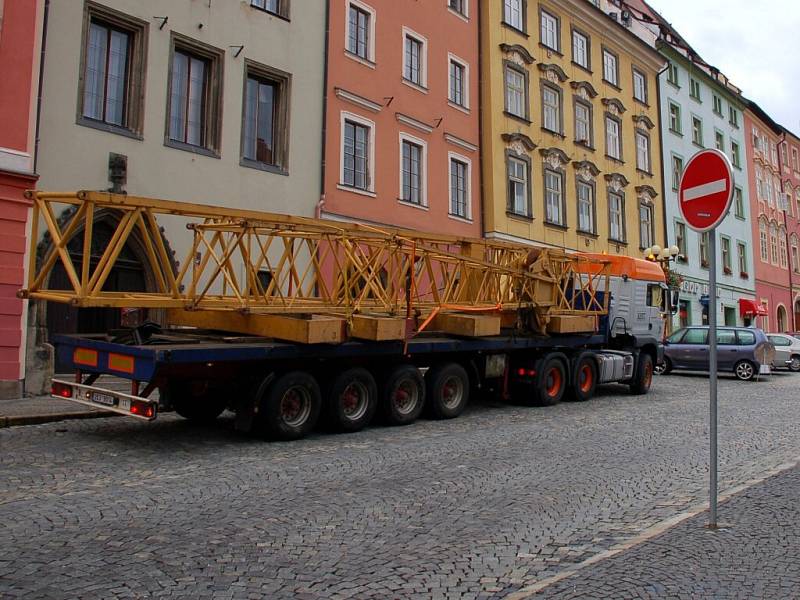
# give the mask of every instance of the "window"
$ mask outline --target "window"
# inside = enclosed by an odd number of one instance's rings
[[[448,0],[448,7],[455,12],[465,17],[467,16],[467,0]]]
[[[524,8],[523,4],[524,0],[504,0],[504,22],[509,25],[521,31],[524,31]]]
[[[633,76],[634,98],[639,101],[646,104],[647,102],[647,82],[646,75],[634,68],[633,71]]]
[[[772,223],[769,228],[770,240],[770,260],[772,264],[778,264],[778,242],[777,227]]]
[[[682,256],[684,261],[687,255],[686,246],[687,242],[686,235],[686,226],[683,222],[677,221],[675,223],[675,235],[676,245],[680,251],[676,260],[681,260]]]
[[[401,137],[401,191],[400,200],[419,205],[425,205],[425,156],[424,147],[422,143]]]
[[[739,119],[738,116],[738,112],[733,106],[729,106],[729,121],[732,126],[738,128],[738,123]]]
[[[740,275],[747,275],[748,271],[747,264],[747,254],[746,247],[745,243],[741,242],[737,242],[738,266]]]
[[[732,140],[731,143],[731,161],[734,167],[741,168],[739,144]]]
[[[798,252],[798,242],[797,238],[793,236],[792,241],[791,251],[792,255],[792,268],[795,273],[800,272],[800,256]]]
[[[638,131],[635,133],[636,143],[636,148],[637,152],[636,157],[637,165],[637,169],[649,173],[651,169],[650,160],[650,139],[645,133]]]
[[[618,86],[618,60],[615,54],[604,48],[602,52],[603,58],[603,79],[614,86]]]
[[[467,64],[452,56],[449,59],[449,101],[464,108],[468,108],[468,71]]]
[[[620,122],[616,119],[608,115],[605,120],[606,130],[606,151],[607,155],[617,160],[621,160],[621,149],[620,126]]]
[[[286,0],[251,0],[250,4],[252,6],[277,15],[283,16],[287,16],[286,13],[287,4]]]
[[[671,163],[672,169],[672,188],[675,192],[678,190],[683,168],[683,161],[680,157],[673,155]]]
[[[560,33],[559,20],[557,17],[542,9],[540,12],[540,27],[541,43],[548,48],[560,53]]]
[[[508,211],[515,214],[523,216],[530,216],[529,188],[528,184],[529,176],[529,163],[520,159],[512,157],[508,157],[507,162],[508,188]]]
[[[690,97],[698,101],[701,101],[700,90],[700,84],[695,78],[690,78]]]
[[[456,216],[466,219],[471,218],[470,193],[470,162],[466,159],[454,155],[450,155],[450,214]]]
[[[772,192],[772,178],[767,174],[765,178],[763,186],[767,202],[771,207],[773,203]]]
[[[342,185],[362,190],[371,190],[372,186],[371,144],[373,128],[364,122],[357,121],[352,118],[345,118],[343,123],[342,178]]]
[[[221,52],[173,34],[173,49],[169,93],[168,141],[171,142],[214,151],[219,147],[219,134],[221,115],[222,67]]]
[[[767,232],[767,228],[766,224],[763,220],[759,222],[760,253],[760,257],[762,262],[768,262],[768,249]]]
[[[702,268],[709,268],[709,259],[708,255],[709,243],[709,236],[708,232],[704,232],[700,234],[699,239],[700,263]]]
[[[624,217],[624,200],[621,194],[610,192],[609,195],[609,238],[614,241],[625,242]]]
[[[575,100],[575,130],[576,142],[592,147],[592,109],[591,105],[578,100]]]
[[[745,212],[743,196],[743,190],[739,187],[734,187],[734,209],[735,217],[742,219],[745,219]]]
[[[373,16],[366,6],[360,5],[350,2],[348,10],[347,49],[352,54],[369,61],[373,60]]]
[[[543,126],[545,130],[561,134],[561,91],[546,84],[542,84],[542,91],[543,121]]]
[[[719,131],[715,131],[715,148],[720,151],[724,152],[725,149],[724,144],[724,134]]]
[[[512,66],[507,63],[505,71],[506,103],[506,111],[513,115],[527,120],[528,114],[528,92],[527,77],[525,73]]]
[[[786,142],[782,143],[780,148],[781,154],[782,164],[786,166],[790,165],[789,164],[788,157],[788,147],[786,143],[784,143]]]
[[[699,146],[703,146],[703,139],[702,122],[699,118],[692,116],[692,140],[694,144]]]
[[[427,83],[426,62],[426,40],[404,28],[404,45],[403,76],[405,80],[421,87],[425,87]]]
[[[288,138],[289,75],[247,62],[244,104],[243,109],[242,146],[242,156],[245,161],[251,161],[265,165],[271,165],[286,168],[288,164],[287,148]]]
[[[717,345],[736,345],[736,330],[731,330],[721,329],[716,332]],[[729,308],[725,307],[725,311],[727,312]],[[726,325],[728,324],[726,321]]]
[[[576,64],[587,70],[590,70],[590,46],[589,37],[581,32],[573,29],[572,34],[572,61]]]
[[[731,240],[727,237],[723,236],[720,238],[721,246],[722,261],[723,271],[726,274],[731,274],[732,270],[731,263]]]
[[[683,344],[702,345],[707,344],[708,330],[704,329],[689,329],[686,333],[682,341]]]
[[[722,104],[722,100],[719,95],[713,94],[712,99],[713,106],[713,110],[717,115],[722,116],[723,112]]]
[[[145,66],[147,24],[112,10],[87,5],[87,23],[84,42],[79,114],[78,123],[117,132],[125,130],[137,133],[141,132],[143,105],[142,91]]]
[[[676,86],[679,86],[679,75],[677,65],[669,61],[667,75],[668,82]]]
[[[800,171],[800,160],[798,160],[798,152],[797,148],[792,148],[791,152],[792,160],[792,166],[793,170],[798,171]]]
[[[736,331],[737,333],[739,344],[745,346],[751,345],[755,345],[756,341],[755,334],[751,331],[740,329]],[[762,304],[766,309],[766,305],[763,301]]]
[[[654,236],[653,207],[650,205],[642,202],[639,206],[640,230],[640,248],[645,249],[650,247],[654,242]]]
[[[578,205],[578,230],[587,233],[596,233],[594,220],[595,212],[594,187],[586,182],[578,181],[576,186]]]
[[[544,171],[545,195],[545,221],[548,223],[563,226],[565,225],[564,204],[563,176],[561,173],[548,169]]]
[[[778,237],[779,247],[779,260],[781,268],[786,269],[788,266],[787,245],[786,238],[786,234],[785,230],[781,226]]]
[[[670,102],[669,105],[669,125],[670,131],[680,135],[682,133],[681,122],[681,111],[680,106],[674,103]]]

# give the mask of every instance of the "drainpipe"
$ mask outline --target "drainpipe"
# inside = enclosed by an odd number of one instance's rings
[[[486,193],[485,189],[486,185],[484,175],[483,166],[485,158],[483,115],[484,106],[482,101],[483,85],[483,72],[482,68],[483,60],[483,51],[481,47],[483,26],[480,11],[480,3],[476,2],[474,8],[477,21],[478,43],[478,96],[477,100],[478,108],[477,112],[479,128],[479,150],[478,167],[480,175],[480,187],[479,191],[480,217],[481,222],[480,229],[482,238],[486,238]]]
[[[656,80],[657,104],[656,108],[660,145],[660,150],[662,170],[661,177],[662,211],[664,242],[664,247],[669,247],[668,227],[666,185],[666,179],[664,169],[665,159],[664,155],[665,151],[662,123],[661,98],[661,76],[669,68],[669,61],[656,73]],[[666,324],[665,331],[665,336],[669,334],[672,330],[673,324],[673,315],[670,313],[665,319]],[[658,46],[658,40],[655,45]]]
[[[321,138],[320,197],[315,209],[315,217],[320,219],[325,201],[326,152],[327,122],[328,84],[329,50],[330,24],[330,0],[325,2],[325,34],[324,38],[323,87],[322,121]]]
[[[43,80],[46,50],[46,46],[50,0],[44,0],[44,7],[40,58],[37,99],[36,118],[34,148],[34,153],[33,172],[37,174],[38,156],[38,152],[40,140],[40,130],[41,114],[43,94]]]

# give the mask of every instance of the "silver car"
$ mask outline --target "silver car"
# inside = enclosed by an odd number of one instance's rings
[[[793,372],[800,372],[800,339],[787,334],[768,334],[769,341],[773,343],[775,347],[775,357],[772,363],[773,367],[787,368]]]

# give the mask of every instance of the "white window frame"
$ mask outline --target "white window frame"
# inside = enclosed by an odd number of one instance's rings
[[[640,227],[639,231],[640,239],[640,248],[644,249],[651,247],[654,241],[655,219],[654,205],[639,201],[639,213]],[[648,220],[643,220],[643,215],[645,212],[648,216]]]
[[[648,136],[640,131],[635,131],[636,151],[636,167],[641,171],[649,173],[651,168],[650,163],[650,140]],[[643,147],[639,142],[643,140]]]
[[[573,29],[571,33],[572,59],[576,64],[587,70],[590,68],[590,45],[589,36],[577,30]],[[584,62],[580,62],[577,58],[578,56],[576,52],[576,36],[584,40],[585,44],[582,50],[583,54]]]
[[[619,87],[619,56],[606,48],[602,48],[602,55],[603,69],[602,76],[605,81],[615,86]],[[607,76],[608,74],[608,68],[611,63],[607,61],[607,57],[613,60],[613,79]]]
[[[540,8],[540,42],[548,49],[560,52],[560,20],[557,16],[542,8]],[[552,31],[544,26],[547,23],[552,23],[553,26]],[[552,45],[548,38],[551,33],[552,35]]]
[[[375,159],[375,146],[376,126],[375,122],[354,113],[344,111],[340,111],[340,139],[339,148],[340,158],[339,181],[337,188],[359,194],[371,196],[375,197],[375,174],[377,173]],[[358,123],[369,128],[369,137],[368,135],[369,146],[367,172],[369,184],[366,190],[344,184],[344,154],[345,122],[349,120]]]
[[[405,26],[402,27],[402,71],[401,75],[403,83],[415,88],[427,92],[428,78],[428,39],[424,36]],[[406,78],[407,61],[406,60],[406,41],[408,37],[420,43],[420,82],[418,83]]]
[[[522,165],[524,177],[523,186],[523,211],[516,211],[516,205],[510,208],[511,214],[532,218],[533,209],[531,205],[531,180],[532,173],[528,163],[518,156],[507,156],[506,165],[506,178],[507,184],[511,181],[511,177],[508,171],[508,164],[512,162]],[[519,181],[515,179],[514,181]],[[516,195],[514,199],[516,200]]]
[[[398,136],[398,202],[406,206],[427,209],[428,205],[428,144],[425,140],[401,131]],[[419,204],[403,199],[403,142],[407,142],[421,146],[420,187],[420,202]]]
[[[625,201],[624,196],[620,193],[610,191],[608,194],[608,209],[609,231],[609,239],[616,242],[626,242],[625,235]],[[619,204],[617,213],[618,217],[618,221],[616,223],[612,218],[612,197],[613,197],[619,200]],[[618,225],[618,230],[619,236],[615,238],[613,231],[613,226],[614,224]]]
[[[375,61],[375,32],[376,10],[369,5],[359,0],[348,0],[345,4],[344,48],[346,56],[356,61],[369,66],[374,66]],[[351,5],[369,14],[369,19],[367,53],[367,57],[365,58],[353,53],[348,50],[349,36],[349,14]]]
[[[463,221],[472,221],[472,186],[471,182],[472,174],[472,160],[462,155],[448,150],[448,214],[450,218]],[[458,215],[452,212],[453,205],[452,188],[452,171],[453,161],[457,161],[466,165],[466,175],[465,179],[466,189],[466,216]]]
[[[575,141],[585,144],[587,146],[592,146],[593,141],[592,137],[592,104],[576,101],[574,106],[575,136]],[[586,111],[586,120],[579,119],[578,112],[580,108]],[[585,137],[581,137],[580,128],[584,126],[585,123]]]
[[[463,19],[469,20],[469,0],[462,0],[463,4],[463,13],[455,9],[450,6],[450,0],[445,0],[447,7],[450,12]]]
[[[632,71],[633,73],[632,80],[633,78],[633,91],[634,99],[644,104],[648,104],[647,76],[640,70],[634,67]]]
[[[545,167],[544,172],[543,192],[544,190],[544,222],[551,225],[566,226],[566,205],[565,196],[566,178],[563,172]],[[548,177],[552,177],[558,183],[558,188],[552,188],[548,186]],[[557,219],[551,219],[553,211],[557,214]]]
[[[503,5],[503,17],[502,15],[503,22],[520,31],[525,31],[525,11],[524,0],[504,0]],[[518,10],[519,18],[519,23],[512,22],[508,17],[508,10],[514,10],[514,5],[515,3]]]
[[[747,255],[747,246],[746,242],[739,240],[736,241],[737,249],[737,261],[739,269],[739,274],[748,274]]]
[[[622,160],[622,148],[621,131],[622,127],[619,121],[609,116],[605,116],[605,122],[606,154],[611,157],[617,160]],[[612,122],[615,128],[616,126],[616,137],[612,138],[611,128],[609,126]]]
[[[596,234],[596,210],[595,187],[589,183],[585,181],[578,180],[576,184],[577,216],[577,231],[585,233]],[[581,188],[588,190],[589,195],[587,204],[588,210],[589,228],[583,227],[581,222],[582,216],[581,208],[583,204],[580,192]]]
[[[453,106],[461,109],[470,110],[470,74],[469,63],[456,55],[448,52],[448,61],[447,65],[448,75],[448,102]],[[464,70],[462,97],[464,102],[460,104],[450,97],[451,83],[451,73],[450,69],[451,63],[455,63],[462,67]]]
[[[528,119],[528,79],[523,72],[509,64],[506,64],[503,73],[504,92],[506,109],[508,113],[522,119]],[[520,106],[522,114],[513,111],[509,98],[509,93],[512,88],[508,84],[508,75],[509,71],[521,78],[522,82],[521,95],[521,101]]]
[[[542,126],[545,130],[561,134],[562,132],[562,97],[561,90],[553,86],[543,84],[541,93],[542,97]],[[545,100],[547,93],[552,93],[555,102],[549,105]]]

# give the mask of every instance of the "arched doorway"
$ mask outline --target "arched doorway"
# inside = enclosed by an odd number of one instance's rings
[[[777,332],[782,333],[787,331],[787,312],[784,306],[779,305],[777,309]]]

